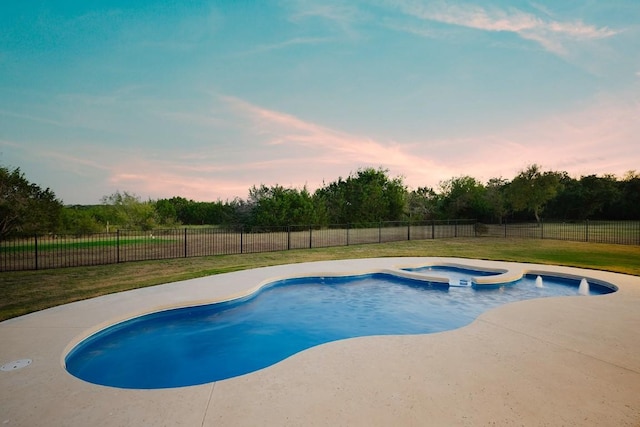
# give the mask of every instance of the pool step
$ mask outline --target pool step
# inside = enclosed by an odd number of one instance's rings
[[[472,286],[472,281],[467,279],[460,279],[456,282],[454,279],[450,279],[449,287],[467,287]]]

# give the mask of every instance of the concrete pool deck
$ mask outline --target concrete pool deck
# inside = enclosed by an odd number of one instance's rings
[[[479,425],[576,426],[640,426],[640,277],[564,267],[448,258],[382,258],[283,265],[218,275],[114,294],[44,310],[0,323],[0,365],[19,359],[33,359],[29,367],[0,373],[0,426],[155,426],[358,425],[475,426]],[[94,385],[71,376],[63,367],[64,356],[75,342],[109,324],[165,307],[204,303],[241,295],[267,281],[299,275],[362,273],[373,270],[443,263],[453,263],[475,267],[574,275],[611,283],[619,288],[614,294],[589,297],[557,297],[517,302],[486,312],[468,326],[452,331],[425,335],[364,337],[330,343],[301,352],[271,367],[243,376],[198,386],[155,390],[127,390]]]

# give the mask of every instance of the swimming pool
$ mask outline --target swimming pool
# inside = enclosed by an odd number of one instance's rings
[[[436,269],[438,275],[449,276],[450,281],[460,281],[459,275],[465,275],[468,286],[451,286],[446,282],[418,280],[385,273],[376,273],[336,277],[305,277],[274,281],[255,294],[229,302],[167,310],[135,318],[107,328],[91,336],[73,348],[65,358],[66,369],[73,375],[91,383],[124,388],[165,388],[201,384],[246,374],[274,364],[294,354],[314,346],[341,339],[372,335],[426,334],[454,329],[468,324],[484,311],[509,302],[551,296],[577,295],[580,279],[541,276],[544,286],[536,286],[537,275],[528,275],[515,282],[489,286],[474,286],[473,277],[484,273],[474,270],[446,267]],[[611,293],[612,288],[592,283],[591,294]],[[418,267],[413,273],[423,272]]]

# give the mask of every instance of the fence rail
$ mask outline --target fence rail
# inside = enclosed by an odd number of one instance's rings
[[[195,228],[161,229],[150,232],[120,230],[110,233],[98,233],[87,235],[41,235],[21,236],[0,240],[0,272],[111,264],[136,261],[169,259],[218,255],[253,253],[378,243],[408,240],[419,240],[464,237],[491,237],[562,240],[640,245],[640,222],[619,222],[591,221],[571,223],[517,224],[488,225],[479,224],[472,220],[450,220],[446,221],[408,222],[384,222],[360,225],[334,225],[326,227],[293,225],[284,227],[236,228]]]
[[[519,223],[496,225],[486,225],[478,226],[478,236],[485,236],[511,238],[543,239],[599,243],[621,244],[628,245],[640,245],[640,221],[579,221],[577,222],[553,222],[531,223]]]

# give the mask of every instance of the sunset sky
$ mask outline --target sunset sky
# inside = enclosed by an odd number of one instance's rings
[[[177,196],[202,201],[245,199],[251,186],[261,184],[314,189],[365,167],[388,168],[391,177],[402,176],[410,189],[425,186],[437,188],[440,181],[467,174],[485,182],[492,177],[511,179],[529,164],[538,163],[546,170],[566,171],[573,176],[640,171],[640,0],[442,1],[386,0],[358,1],[308,0],[260,1],[123,1],[23,0],[0,4],[0,166],[19,167],[30,181],[49,188],[67,204],[94,204],[117,190],[133,193],[145,200]]]

